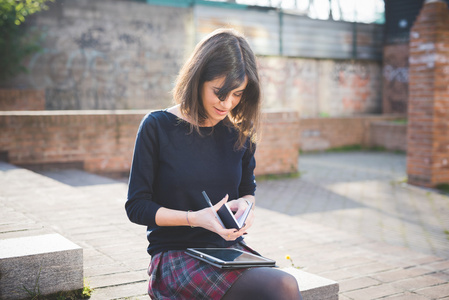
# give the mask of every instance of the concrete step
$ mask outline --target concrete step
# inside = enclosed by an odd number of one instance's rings
[[[301,294],[304,300],[338,300],[339,284],[335,281],[313,274],[303,271],[293,267],[282,269],[282,270],[294,276],[297,280]]]
[[[83,252],[82,248],[62,236],[58,234],[47,234],[43,235],[23,237],[0,240],[0,272],[2,277],[0,281],[0,299],[8,300],[23,299],[39,295],[48,295],[63,292],[68,292],[78,290],[83,288]]]

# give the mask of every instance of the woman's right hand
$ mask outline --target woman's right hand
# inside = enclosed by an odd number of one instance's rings
[[[219,209],[223,205],[228,201],[228,194],[224,198],[212,207],[208,207],[198,211],[193,212],[189,212],[189,220],[192,226],[197,227],[201,227],[218,234],[224,239],[228,241],[232,241],[243,235],[244,231],[238,231],[235,229],[228,229],[224,228],[217,219],[216,213]]]

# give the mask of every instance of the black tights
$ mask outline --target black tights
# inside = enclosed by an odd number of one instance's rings
[[[236,280],[223,297],[222,300],[236,300],[240,299],[245,300],[251,299],[266,300],[302,300],[296,279],[292,275],[277,269],[260,267],[247,270]]]

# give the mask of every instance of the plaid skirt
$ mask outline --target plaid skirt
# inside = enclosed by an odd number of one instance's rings
[[[148,291],[149,296],[154,300],[173,299],[221,299],[226,292],[246,269],[239,269],[225,270],[218,268],[187,255],[183,250],[169,250],[171,251],[160,252],[152,257],[148,272],[150,277]],[[231,248],[246,250],[244,246],[237,244]]]

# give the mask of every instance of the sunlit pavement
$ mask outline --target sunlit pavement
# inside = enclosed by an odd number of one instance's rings
[[[281,268],[293,264],[284,258],[289,255],[295,265],[307,271],[340,282],[340,299],[443,299],[449,297],[449,246],[447,237],[449,197],[432,190],[410,186],[405,183],[405,155],[381,152],[348,152],[343,153],[301,154],[299,160],[300,177],[264,181],[258,180],[256,215],[256,221],[246,237],[247,242],[266,256],[275,259]],[[58,232],[84,249],[84,275],[95,290],[91,299],[149,299],[146,295],[148,257],[146,250],[145,228],[128,222],[124,209],[127,188],[126,180],[115,180],[76,170],[59,170],[37,173],[0,162],[0,239],[52,232]]]

